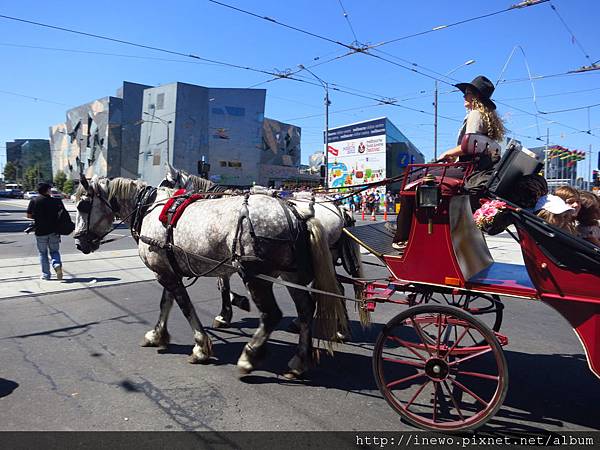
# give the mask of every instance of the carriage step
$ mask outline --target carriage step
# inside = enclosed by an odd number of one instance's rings
[[[377,222],[379,223],[344,228],[344,232],[374,255],[378,257],[388,254],[393,255],[397,255],[398,251],[392,247],[394,235],[390,230],[390,225],[386,226],[387,222]]]

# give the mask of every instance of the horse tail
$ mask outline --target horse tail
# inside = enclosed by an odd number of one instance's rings
[[[359,244],[344,233],[342,234],[342,262],[345,269],[352,277],[361,279],[365,277],[362,262],[362,258]],[[369,311],[364,306],[364,284],[358,283],[353,285],[354,289],[355,297],[359,302],[354,304],[359,314],[359,318],[362,326],[367,328],[371,323],[371,319]]]
[[[341,291],[337,279],[326,237],[321,223],[313,217],[307,220],[307,227],[309,238],[311,258],[314,277],[313,288],[341,295]],[[335,338],[337,331],[347,336],[348,330],[348,319],[343,299],[324,294],[314,294],[317,308],[316,315],[317,335],[326,339]],[[328,340],[328,351],[332,352],[332,343]]]

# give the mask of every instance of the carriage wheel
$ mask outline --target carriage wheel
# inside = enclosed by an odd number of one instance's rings
[[[428,304],[409,308],[392,319],[379,334],[373,353],[373,371],[379,389],[388,403],[409,423],[424,429],[452,431],[474,429],[482,425],[496,413],[505,398],[508,386],[507,364],[501,347],[493,332],[482,322],[465,311],[454,307]]]
[[[502,323],[504,306],[499,296],[495,295],[475,293],[462,293],[440,292],[424,291],[426,292],[418,292],[409,298],[409,306],[424,304],[437,304],[453,306],[467,311],[472,315],[478,318],[486,325],[494,331],[499,332]]]

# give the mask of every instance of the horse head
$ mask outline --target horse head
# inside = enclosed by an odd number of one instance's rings
[[[76,206],[77,210],[76,221],[76,225],[74,235],[77,249],[86,254],[93,252],[99,248],[101,239],[112,229],[112,225],[115,217],[116,211],[114,202],[108,201],[109,195],[108,179],[95,177],[90,181],[82,177],[79,188],[76,193]]]

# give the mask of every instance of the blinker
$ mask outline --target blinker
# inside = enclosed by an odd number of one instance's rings
[[[91,201],[87,200],[81,200],[77,206],[78,211],[80,211],[82,213],[90,213],[92,208],[92,204]]]

